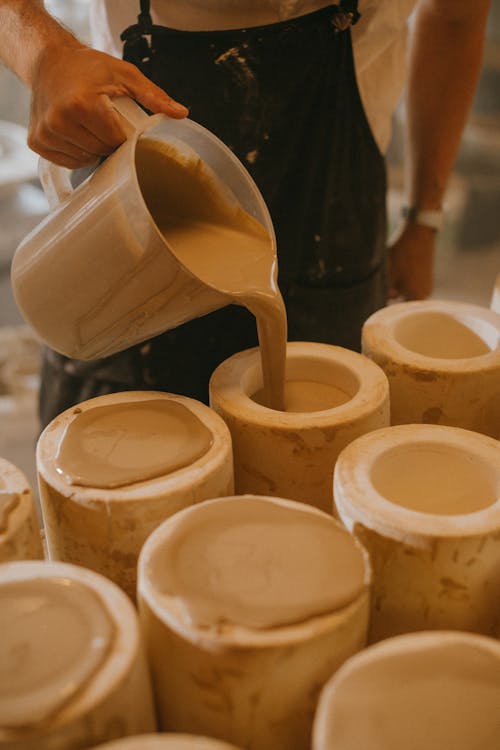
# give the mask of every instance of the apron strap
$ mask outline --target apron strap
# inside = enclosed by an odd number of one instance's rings
[[[334,11],[331,22],[336,33],[344,31],[356,24],[361,16],[358,10],[358,0],[341,0],[340,5],[333,5],[333,9]]]
[[[123,50],[123,59],[137,65],[143,74],[149,77],[152,53],[151,36],[153,29],[153,24],[150,12],[150,0],[140,0],[140,12],[138,16],[137,23],[127,28],[121,33],[120,38],[124,43]]]
[[[127,28],[120,36],[121,39],[124,43],[124,52],[123,57],[126,61],[134,55],[132,59],[137,60],[137,51],[148,53],[144,56],[149,60],[151,53],[151,44],[149,38],[153,29],[153,24],[150,12],[150,0],[140,0],[140,12],[138,16],[138,23]],[[333,10],[332,24],[336,32],[344,31],[356,24],[361,16],[358,10],[358,0],[340,0],[340,4],[332,4]]]
[[[151,33],[152,27],[152,19],[150,13],[150,0],[140,0],[140,13],[138,19],[139,24],[143,29],[144,33]]]

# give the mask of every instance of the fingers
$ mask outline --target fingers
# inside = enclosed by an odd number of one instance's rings
[[[144,76],[140,72],[136,67],[127,63],[122,63],[129,67],[125,83],[127,92],[131,96],[143,106],[154,113],[162,113],[176,119],[181,119],[185,117],[189,114],[188,108],[175,100],[167,94],[164,90],[157,86]]]
[[[50,149],[42,149],[36,151],[41,157],[57,165],[73,170],[86,166],[90,166],[96,162],[96,157],[86,159],[83,155],[79,158],[74,158],[60,151],[51,151]]]
[[[107,147],[108,153],[117,147],[126,140],[126,133],[121,123],[121,119],[112,105],[109,96],[102,94],[97,97],[91,110],[86,109],[80,113],[80,122],[95,138]]]
[[[406,301],[422,300],[427,298],[432,292],[432,280],[427,278],[422,278],[410,271],[407,275],[404,270],[397,276],[393,274],[390,280],[389,296],[389,300]]]
[[[69,129],[62,135],[49,129],[46,125],[42,125],[29,133],[28,140],[29,147],[43,157],[68,168],[76,168],[93,164],[103,155],[109,153],[110,149],[81,126],[75,125]]]
[[[390,264],[389,273],[389,291],[388,298],[392,301],[408,301],[420,298],[412,288],[414,281],[411,277],[411,269],[407,272],[405,265],[400,266],[397,261]]]
[[[93,164],[102,156],[110,153],[126,139],[126,135],[114,110],[106,104],[110,100],[105,96],[98,96],[86,105],[82,102],[66,100],[62,106],[52,106],[41,118],[33,117],[28,137],[28,145],[34,151],[57,164],[73,169]]]
[[[395,287],[391,287],[389,290],[388,298],[391,300],[395,300],[399,299],[404,300],[405,298],[403,294]]]
[[[434,230],[412,223],[407,223],[397,235],[389,248],[389,275],[390,285],[389,300],[422,300],[426,298],[432,293],[433,285],[433,273],[436,238]]]
[[[40,138],[28,137],[28,144],[30,148],[41,156],[59,165],[74,169],[84,166],[88,166],[97,162],[100,155],[106,153],[105,151],[87,150],[56,136],[50,135]]]
[[[82,46],[77,51],[58,48],[47,54],[39,70],[37,81],[33,88],[32,112],[28,140],[28,146],[44,157],[70,169],[94,164],[100,156],[110,153],[126,140],[126,134],[120,117],[109,100],[127,94],[153,113],[163,113],[174,118],[184,118],[188,113],[187,108],[176,102],[160,88],[150,81],[133,65]]]

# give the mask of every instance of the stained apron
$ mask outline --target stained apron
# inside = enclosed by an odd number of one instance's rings
[[[289,21],[243,29],[208,32],[179,31],[150,24],[149,3],[143,0],[137,25],[126,30],[124,56],[173,97],[190,108],[190,117],[208,128],[230,147],[254,178],[268,206],[276,230],[280,287],[286,303],[290,340],[319,341],[359,350],[361,326],[366,318],[387,302],[386,250],[385,165],[370,130],[359,95],[354,68],[350,29],[339,30],[346,13],[335,5]],[[254,318],[247,310],[232,304],[106,359],[81,363],[47,349],[43,362],[40,415],[43,426],[69,406],[100,394],[135,389],[161,390],[186,395],[208,402],[208,378],[219,363],[236,352],[258,345]]]

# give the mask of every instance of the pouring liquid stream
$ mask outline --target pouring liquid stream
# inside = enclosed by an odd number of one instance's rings
[[[277,285],[277,262],[271,238],[262,225],[243,210],[239,204],[224,195],[214,178],[200,158],[185,157],[168,143],[143,138],[137,143],[136,166],[143,196],[157,226],[174,254],[187,269],[203,282],[226,294],[235,303],[246,307],[256,318],[262,366],[265,405],[280,411],[284,410],[284,392],[287,328],[285,306]]]

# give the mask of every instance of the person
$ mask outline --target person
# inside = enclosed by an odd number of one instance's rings
[[[490,0],[360,0],[340,0],[337,6],[326,0],[169,0],[93,1],[92,16],[96,49],[84,45],[47,13],[41,0],[4,0],[0,2],[1,56],[33,91],[28,145],[43,157],[72,169],[89,165],[118,146],[126,137],[110,99],[127,94],[149,111],[179,118],[188,114],[220,137],[247,166],[268,204],[277,235],[280,286],[287,305],[290,339],[317,340],[358,349],[362,322],[392,296],[420,300],[431,293],[437,222],[444,194],[478,78]],[[41,417],[43,424],[74,403],[106,392],[139,388],[160,389],[206,399],[209,375],[224,358],[257,343],[254,319],[245,309],[229,306],[107,359],[83,364],[48,350],[43,367]],[[387,250],[385,208],[386,177],[383,153],[390,138],[390,120],[405,80],[405,40],[407,21],[411,14],[406,81],[408,211],[397,236]]]

